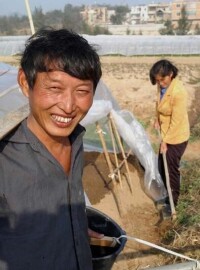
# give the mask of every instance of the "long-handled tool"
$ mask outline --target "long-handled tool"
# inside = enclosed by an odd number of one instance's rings
[[[162,153],[163,160],[164,166],[165,175],[166,181],[167,193],[168,191],[169,200],[171,211],[172,220],[176,219],[176,213],[173,199],[172,192],[170,184],[169,174],[167,161],[166,157],[166,153]],[[161,143],[161,135],[159,130],[157,129],[158,135]]]
[[[105,236],[104,237],[99,239],[100,238],[95,238],[91,237],[90,240],[90,245],[98,246],[107,247],[115,247],[118,243],[115,237]]]
[[[169,175],[167,162],[166,155],[164,152],[162,155],[163,157],[164,167],[166,180],[166,184],[168,193],[170,206],[171,210],[172,220],[176,219],[176,213],[173,199],[172,192],[170,184]]]

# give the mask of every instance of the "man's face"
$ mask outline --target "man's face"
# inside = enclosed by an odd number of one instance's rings
[[[70,135],[77,125],[87,113],[93,102],[93,83],[89,80],[81,80],[71,76],[61,71],[52,71],[50,72],[43,72],[37,74],[35,85],[32,90],[23,91],[25,95],[29,97],[30,111],[30,115],[28,119],[28,126],[36,136],[41,139],[54,139],[58,140]]]

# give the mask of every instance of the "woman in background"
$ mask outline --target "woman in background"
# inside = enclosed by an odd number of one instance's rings
[[[157,85],[158,90],[157,94],[156,113],[156,119],[154,125],[154,127],[160,131],[161,138],[160,151],[159,150],[158,165],[159,171],[166,187],[166,181],[163,160],[162,154],[165,153],[168,167],[170,183],[174,203],[175,207],[177,205],[180,192],[180,161],[187,145],[190,133],[189,123],[187,109],[187,93],[181,81],[177,78],[178,70],[169,60],[161,60],[153,64],[150,70],[150,80],[153,85]],[[169,212],[170,210],[169,199],[167,198],[165,203]]]

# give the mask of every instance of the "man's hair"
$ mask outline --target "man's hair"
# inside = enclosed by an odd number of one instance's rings
[[[25,45],[25,49],[22,55],[21,60],[21,67],[25,74],[29,86],[32,90],[36,80],[36,76],[38,72],[46,72],[50,71],[57,70],[65,72],[71,76],[75,77],[82,80],[92,80],[94,87],[94,92],[102,74],[100,60],[98,55],[96,51],[93,46],[88,43],[88,41],[81,36],[76,33],[69,31],[65,29],[56,30],[48,28],[49,29],[42,29],[37,32],[28,39]]]
[[[170,61],[166,60],[161,60],[157,62],[152,66],[152,67],[149,74],[151,83],[154,85],[156,84],[156,76],[159,75],[162,77],[169,76],[172,72],[172,79],[173,79],[177,76],[178,72],[178,70]]]

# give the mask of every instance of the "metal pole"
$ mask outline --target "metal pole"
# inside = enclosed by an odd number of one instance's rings
[[[152,268],[148,268],[148,270],[197,270],[199,269],[199,265],[198,267],[197,263],[193,262],[187,262],[185,263],[173,264],[165,266],[154,267]]]
[[[29,22],[31,30],[31,33],[34,34],[35,32],[34,24],[33,23],[32,16],[29,3],[29,0],[25,0],[25,3],[27,11]]]

